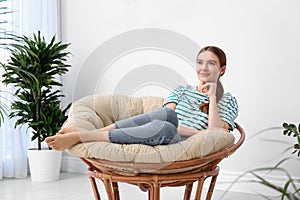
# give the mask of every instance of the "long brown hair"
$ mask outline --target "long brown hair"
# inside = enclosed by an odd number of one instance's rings
[[[197,55],[197,59],[200,53],[201,54],[202,52],[209,51],[213,53],[218,57],[220,65],[220,67],[226,66],[227,58],[226,60],[226,55],[223,50],[215,46],[207,46],[203,48],[202,48]],[[218,103],[222,97],[224,93],[224,89],[219,79],[221,77],[219,77],[217,82],[216,97]],[[199,106],[199,109],[207,113],[208,113],[209,104],[208,103],[204,103]],[[220,75],[222,76],[225,72],[224,73]]]

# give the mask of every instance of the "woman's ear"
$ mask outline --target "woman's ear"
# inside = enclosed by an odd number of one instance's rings
[[[220,72],[220,76],[221,76],[225,73],[226,69],[226,65],[225,65],[221,67]]]

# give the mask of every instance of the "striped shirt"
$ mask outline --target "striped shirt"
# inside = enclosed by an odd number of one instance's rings
[[[183,86],[180,85],[175,88],[165,100],[164,102],[164,106],[169,103],[173,102],[177,104],[175,111],[177,113],[179,124],[184,126],[198,130],[206,129],[208,126],[208,115],[204,112],[199,109],[200,104],[205,103],[209,103],[208,95],[199,93],[196,89],[196,87],[191,85]],[[235,127],[234,120],[236,119],[238,112],[238,107],[237,103],[236,98],[229,93],[224,93],[223,97],[220,100],[217,105],[219,113],[221,119],[229,124],[232,131]]]

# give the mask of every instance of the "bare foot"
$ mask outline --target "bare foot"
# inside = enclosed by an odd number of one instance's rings
[[[99,142],[97,141],[108,142],[108,140],[109,142],[108,131],[101,131],[98,129],[94,129],[96,130],[87,130],[78,132],[74,132],[62,131],[62,133],[59,133],[54,136],[48,137],[45,140],[49,147],[54,149],[57,150],[61,150],[61,151],[69,148],[75,145],[76,144],[83,142]]]
[[[65,133],[58,134],[54,136],[48,137],[45,140],[49,147],[56,150],[62,151],[66,149],[70,148],[75,145],[75,144],[80,143],[80,139],[78,133],[79,132],[68,132],[68,134],[63,134]]]

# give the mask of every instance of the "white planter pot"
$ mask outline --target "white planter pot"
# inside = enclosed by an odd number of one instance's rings
[[[31,180],[35,182],[43,182],[54,181],[59,179],[61,164],[62,155],[62,151],[59,151],[44,149],[43,150],[29,149],[28,152],[29,165],[31,177]]]

